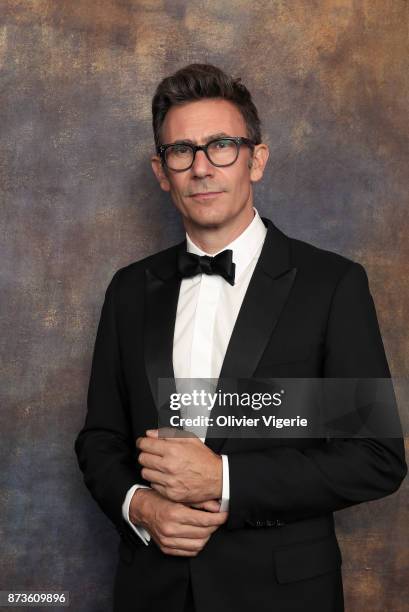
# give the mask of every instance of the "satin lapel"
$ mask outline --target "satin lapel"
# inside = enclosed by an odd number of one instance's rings
[[[152,393],[162,427],[165,423],[164,417],[169,405],[164,405],[163,397],[176,391],[173,366],[173,340],[176,318],[178,299],[181,281],[176,272],[176,260],[178,249],[186,249],[185,240],[164,254],[161,261],[146,269],[146,315],[144,345],[145,363],[146,371]],[[169,379],[169,385],[163,381],[160,383],[159,379]],[[161,387],[161,393],[159,398],[159,383]]]
[[[270,220],[262,218],[268,230],[264,244],[237,318],[226,352],[219,379],[218,390],[228,389],[228,380],[224,384],[223,379],[251,378],[255,371],[280,317],[296,277],[296,268],[291,265],[289,240]],[[225,437],[206,437],[205,444],[218,453],[225,442]],[[216,418],[220,410],[216,405],[212,411],[212,417]],[[207,430],[215,436],[216,429]]]

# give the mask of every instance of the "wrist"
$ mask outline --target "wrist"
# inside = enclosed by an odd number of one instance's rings
[[[134,525],[146,526],[146,510],[147,512],[146,502],[147,498],[152,494],[152,490],[145,488],[138,488],[134,493],[130,503],[129,510],[129,518]]]

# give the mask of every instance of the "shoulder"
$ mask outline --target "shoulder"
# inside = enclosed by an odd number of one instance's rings
[[[146,270],[150,269],[159,270],[167,266],[175,259],[181,243],[177,244],[138,260],[116,270],[110,282],[110,286],[120,287],[121,289],[134,288],[145,281]]]
[[[327,249],[321,248],[309,242],[294,238],[288,237],[291,253],[291,257],[293,264],[303,276],[306,276],[310,281],[314,279],[320,282],[327,282],[332,285],[336,285],[344,279],[350,277],[366,281],[367,283],[367,277],[365,269],[363,265],[351,258],[339,253]]]
[[[304,278],[310,283],[328,283],[332,285],[338,281],[346,274],[352,271],[365,276],[366,273],[362,265],[350,257],[332,250],[322,248],[313,243],[291,236],[278,227],[270,218],[261,217],[268,230],[266,238],[268,247],[268,259],[271,263],[277,258],[291,267],[297,269],[297,279]]]

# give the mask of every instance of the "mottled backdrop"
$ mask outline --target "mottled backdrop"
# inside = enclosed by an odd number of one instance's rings
[[[0,5],[0,86],[1,292],[1,333],[2,355],[0,477],[0,588],[69,589],[75,612],[109,612],[118,535],[84,488],[73,451],[73,441],[83,422],[91,356],[104,290],[116,269],[182,239],[182,226],[167,195],[158,189],[148,161],[153,149],[150,102],[159,79],[187,63],[208,61],[243,79],[253,94],[263,122],[263,134],[272,151],[264,180],[256,186],[256,206],[285,232],[360,261],[367,270],[393,375],[408,376],[408,299],[408,133],[408,3],[404,0],[241,0],[225,1],[138,0],[3,0]],[[344,558],[343,569],[347,611],[396,612],[406,610],[409,599],[408,482],[394,496],[344,511],[336,516]]]

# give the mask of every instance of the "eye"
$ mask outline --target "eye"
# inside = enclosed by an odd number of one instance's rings
[[[212,147],[219,149],[223,149],[230,148],[233,146],[234,146],[234,142],[225,139],[221,139],[216,141],[212,144]]]
[[[183,155],[191,151],[190,147],[186,145],[182,144],[176,144],[178,145],[173,145],[170,149],[171,154],[182,155]]]

